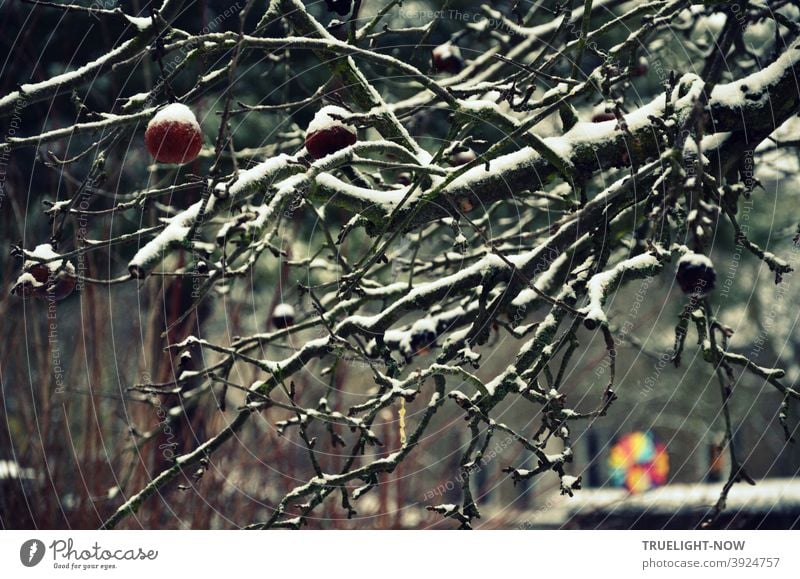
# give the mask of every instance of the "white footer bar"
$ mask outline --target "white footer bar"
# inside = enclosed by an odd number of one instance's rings
[[[96,576],[112,578],[219,577],[221,573],[258,573],[260,577],[345,579],[428,576],[432,570],[460,578],[519,577],[571,577],[613,574],[620,577],[676,577],[675,572],[704,578],[741,576],[782,577],[795,574],[800,562],[800,531],[728,531],[722,532],[636,531],[285,531],[1,531],[0,536],[0,576],[9,578],[68,577]]]

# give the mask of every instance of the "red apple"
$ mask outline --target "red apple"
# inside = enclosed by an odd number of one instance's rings
[[[330,105],[320,109],[307,127],[305,142],[305,146],[311,156],[317,160],[354,144],[357,140],[356,130],[343,122],[341,119],[350,115],[346,110],[338,106]]]
[[[197,158],[203,144],[202,132],[194,114],[187,106],[179,103],[173,103],[158,111],[148,124],[145,134],[145,143],[148,150],[157,162],[181,164],[190,162]]]
[[[70,295],[74,290],[77,284],[77,280],[75,276],[65,271],[57,273],[55,282],[49,285],[44,296],[47,299],[53,299],[56,301],[61,301]]]
[[[46,265],[38,263],[24,270],[22,274],[17,280],[12,292],[23,297],[28,297],[44,293],[49,279],[49,270]]]
[[[71,265],[59,271],[55,268],[51,270],[48,265],[36,262],[26,262],[22,273],[11,292],[26,298],[31,296],[41,299],[52,299],[56,301],[61,301],[70,295],[78,284]]]
[[[463,66],[463,61],[459,47],[449,42],[448,42],[433,48],[432,55],[433,68],[437,72],[456,74],[462,70]]]

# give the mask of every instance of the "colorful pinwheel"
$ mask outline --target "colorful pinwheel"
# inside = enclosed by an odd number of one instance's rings
[[[625,487],[632,493],[640,493],[665,484],[669,470],[669,459],[664,445],[656,440],[654,435],[650,432],[633,432],[620,437],[611,450],[609,460],[611,482],[614,486]]]

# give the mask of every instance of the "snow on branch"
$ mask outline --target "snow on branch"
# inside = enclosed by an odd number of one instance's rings
[[[10,114],[22,104],[23,106],[48,99],[62,92],[67,91],[93,79],[106,72],[114,65],[125,61],[139,54],[157,34],[156,26],[149,26],[144,28],[137,27],[137,35],[133,38],[124,42],[116,48],[104,54],[99,58],[72,71],[68,71],[61,74],[42,81],[20,85],[19,89],[8,94],[0,99],[0,117]],[[170,20],[178,14],[183,3],[181,0],[164,0],[158,11],[159,15],[166,20]]]

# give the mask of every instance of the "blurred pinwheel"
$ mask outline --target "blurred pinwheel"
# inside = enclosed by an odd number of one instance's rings
[[[619,438],[612,448],[609,456],[610,478],[612,485],[626,488],[632,493],[640,493],[665,484],[669,470],[669,459],[664,445],[656,440],[655,436],[650,432],[642,432],[638,431],[626,434]]]

